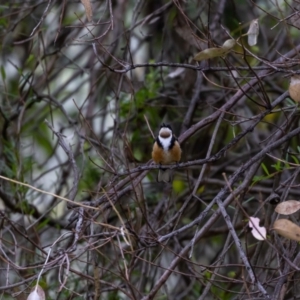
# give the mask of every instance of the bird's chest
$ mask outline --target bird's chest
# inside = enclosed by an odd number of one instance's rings
[[[163,149],[165,148],[160,147],[156,144],[155,144],[153,149],[152,156],[153,160],[157,163],[164,164],[169,164],[173,162],[174,161],[172,153],[172,151],[168,149]]]
[[[169,164],[173,162],[174,162],[174,158],[172,154],[172,151],[168,150],[162,149],[161,154],[161,158],[162,156],[161,161],[165,164]]]

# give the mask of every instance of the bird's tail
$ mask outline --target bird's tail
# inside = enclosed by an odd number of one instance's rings
[[[157,178],[157,182],[170,182],[171,180],[171,174],[170,169],[159,169]]]

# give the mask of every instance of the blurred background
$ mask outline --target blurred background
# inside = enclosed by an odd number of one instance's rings
[[[290,76],[299,73],[300,27],[298,1],[242,1],[238,0],[178,1],[85,0],[79,1],[4,1],[0,2],[0,209],[0,291],[2,299],[26,299],[37,281],[49,299],[268,299],[300,299],[298,243],[279,236],[272,231],[272,224],[278,215],[274,210],[275,205],[282,201],[299,198],[299,121],[298,104],[288,94]],[[181,144],[183,152],[181,164],[173,170],[173,180],[169,183],[156,183],[158,167],[151,165],[151,155],[154,138],[163,122],[171,125]],[[237,41],[228,53],[198,61],[193,59],[197,53],[209,48],[219,48],[229,39]],[[267,241],[259,241],[252,237],[248,224],[249,216],[258,217],[268,233]],[[259,26],[256,45],[249,46],[247,32],[256,19]],[[299,221],[299,215],[289,217],[296,225]]]

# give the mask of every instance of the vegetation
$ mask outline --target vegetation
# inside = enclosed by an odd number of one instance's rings
[[[232,0],[184,1],[180,0],[130,1],[71,1],[3,0],[0,5],[1,87],[0,118],[0,268],[0,285],[1,299],[26,299],[37,283],[48,299],[295,299],[300,297],[299,248],[297,234],[287,234],[290,228],[297,233],[299,220],[297,201],[290,202],[294,209],[285,216],[275,211],[277,203],[299,199],[299,157],[300,153],[299,132],[300,70],[300,21],[298,1],[248,1]],[[171,124],[184,152],[178,165],[165,166],[173,171],[173,180],[169,183],[155,182],[159,166],[152,163],[151,154],[154,139],[162,122]],[[266,228],[267,236],[259,240],[260,233],[252,235],[249,226],[250,217],[259,218],[260,222],[252,227],[252,232],[260,226]],[[277,219],[289,219],[276,223],[276,231],[273,225]],[[294,227],[281,228],[283,223]],[[288,86],[291,75],[294,81]]]

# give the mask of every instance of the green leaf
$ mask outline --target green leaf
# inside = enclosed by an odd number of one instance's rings
[[[2,64],[1,69],[1,75],[4,82],[6,78],[6,73],[4,68]]]
[[[273,167],[276,171],[280,172],[278,171],[282,171],[282,167],[281,166],[280,161],[276,161],[278,162],[274,165],[274,164],[270,166]]]
[[[299,165],[299,161],[297,157],[293,155],[291,155],[291,157],[297,165],[298,163]]]
[[[266,178],[264,177],[266,176],[254,176],[253,179],[254,184],[255,183],[260,181]]]
[[[263,163],[262,162],[261,166],[266,174],[269,175],[270,175],[270,174],[265,164]]]

